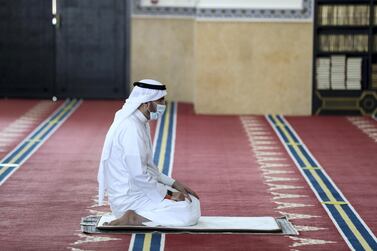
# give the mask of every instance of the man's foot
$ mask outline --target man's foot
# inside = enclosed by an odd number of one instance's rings
[[[115,220],[110,222],[111,223],[104,224],[107,225],[117,226],[128,225],[141,226],[143,222],[145,222],[149,221],[149,220],[139,215],[134,211],[132,210],[128,210],[130,211],[126,211],[124,215],[118,219]]]

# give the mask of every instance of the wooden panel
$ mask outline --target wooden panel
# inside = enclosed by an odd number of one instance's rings
[[[0,96],[15,97],[50,97],[53,91],[54,77],[53,31],[53,27],[51,23],[51,0],[0,0],[0,53],[1,57],[0,64]]]
[[[57,30],[57,96],[62,97],[107,98],[121,98],[126,96],[126,82],[128,82],[128,38],[128,10],[126,1],[122,0],[66,0],[64,1],[58,1],[58,7],[57,12],[60,17],[60,24]]]

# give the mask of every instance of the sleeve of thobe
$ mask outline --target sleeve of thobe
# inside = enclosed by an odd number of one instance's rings
[[[160,182],[166,185],[171,186],[174,184],[175,180],[172,178],[162,173],[158,173],[160,174],[158,178],[159,182]]]
[[[145,157],[146,153],[145,154],[146,149],[142,134],[137,128],[128,128],[122,136],[121,139],[121,143],[123,150],[122,158],[133,179],[134,184],[144,192],[150,199],[152,201],[157,203],[162,201],[166,195],[167,189],[163,189],[159,188],[157,184],[157,180],[150,175],[147,170],[147,161]]]
[[[163,173],[159,172],[158,168],[154,163],[152,159],[151,158],[148,162],[148,171],[154,174],[157,178],[160,183],[170,186],[172,186],[175,181],[175,180],[168,176]]]

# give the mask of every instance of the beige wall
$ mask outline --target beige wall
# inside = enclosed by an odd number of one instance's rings
[[[196,60],[195,110],[200,113],[231,113],[250,114],[280,113],[287,114],[309,114],[311,106],[311,80],[312,34],[311,24],[283,23],[262,23],[240,22],[235,23],[223,22],[197,22],[196,27],[196,40],[195,44]]]
[[[166,84],[168,89],[168,99],[173,100],[187,102],[193,102],[194,64],[193,37],[194,39],[194,23],[193,19],[166,19],[134,17],[132,20],[131,47],[131,78],[132,82],[146,78],[152,78],[160,81]]]
[[[251,22],[197,21],[193,19],[171,19],[134,17],[132,27],[132,81],[147,77],[155,78],[167,83],[169,90],[169,99],[194,103],[196,112],[204,114],[258,114],[275,113],[299,115],[310,114],[311,108],[312,31],[312,23],[261,23]]]

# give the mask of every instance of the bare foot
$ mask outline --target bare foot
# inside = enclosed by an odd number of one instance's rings
[[[134,211],[132,210],[128,210],[130,211],[126,211],[124,215],[121,217],[106,224],[106,222],[104,225],[118,226],[129,225],[139,226],[144,225],[141,223],[145,222],[149,221],[149,220],[139,215]]]

